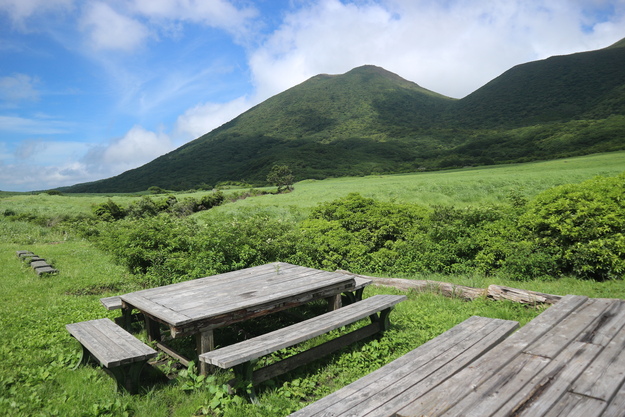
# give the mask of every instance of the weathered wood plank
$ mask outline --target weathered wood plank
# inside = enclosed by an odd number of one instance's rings
[[[622,329],[618,334],[595,359],[586,370],[574,384],[571,391],[581,395],[592,397],[606,401],[610,401],[620,387],[625,381],[625,329]]]
[[[510,300],[525,304],[554,304],[560,300],[562,296],[543,293],[528,290],[518,289],[510,287],[498,285],[490,285],[487,290],[488,297],[498,300]]]
[[[605,346],[616,336],[618,332],[622,330],[625,325],[625,301],[621,300],[610,300],[613,302],[607,310],[599,317],[594,326],[588,328],[579,336],[578,340],[588,343]]]
[[[614,300],[600,299],[590,299],[584,305],[567,315],[557,326],[557,331],[550,332],[526,348],[524,352],[536,355],[553,358],[566,346],[581,335],[588,329],[596,328],[598,324],[602,321],[602,315],[614,305]]]
[[[256,385],[273,378],[305,365],[313,361],[326,356],[342,348],[376,334],[380,332],[380,323],[373,323],[314,347],[253,372],[252,379],[254,385]]]
[[[625,383],[620,388],[603,413],[602,417],[625,417]]]
[[[368,317],[373,314],[384,309],[389,308],[406,299],[406,296],[378,295],[362,301],[290,326],[254,338],[246,341],[205,353],[199,356],[201,361],[224,368],[229,368],[248,361],[291,346]]]
[[[601,416],[607,405],[605,402],[594,398],[586,397],[576,394],[568,392],[563,396],[561,400],[554,405],[544,416],[547,417],[597,417]]]
[[[291,416],[338,416],[391,415],[408,402],[422,395],[490,349],[518,327],[518,323],[502,320],[474,316],[385,366],[295,413]]]
[[[520,390],[497,410],[494,416],[509,416],[513,414],[520,417],[535,417],[544,415],[553,405],[559,401],[569,389],[574,381],[581,375],[592,360],[601,350],[601,346],[578,342],[574,342],[565,348],[561,354],[551,361],[547,367],[533,378]]]
[[[540,340],[556,326],[588,301],[588,297],[578,296],[566,296],[559,302],[546,310],[521,329],[493,348],[488,354],[477,359],[471,367],[465,368],[445,381],[434,390],[430,391],[416,402],[409,405],[398,414],[402,416],[424,415],[441,415],[470,392],[475,387],[479,386],[504,367],[512,360],[529,346],[535,342]],[[466,385],[466,381],[471,381],[471,386]]]
[[[109,368],[150,358],[156,356],[157,352],[115,324],[109,319],[98,319],[85,322],[69,324],[65,328],[104,366]]]
[[[488,380],[478,386],[474,386],[470,391],[445,412],[439,415],[444,416],[485,417],[492,415],[493,411],[498,409],[507,403],[509,399],[523,389],[526,383],[534,377],[549,364],[550,360],[543,357],[525,354],[520,354],[508,363],[506,367],[492,375]]]
[[[101,304],[108,310],[112,310],[121,309],[122,307],[122,301],[120,297],[118,296],[112,296],[110,297],[105,297],[100,299]]]

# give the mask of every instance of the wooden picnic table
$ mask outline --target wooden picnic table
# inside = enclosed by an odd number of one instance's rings
[[[213,329],[219,328],[304,304],[319,299],[328,299],[330,311],[341,306],[341,293],[356,291],[357,287],[354,277],[340,273],[323,271],[279,262],[174,284],[138,291],[120,296],[124,315],[129,317],[133,309],[141,311],[145,317],[149,339],[158,342],[158,347],[186,362],[182,357],[161,342],[160,323],[168,326],[172,338],[178,338],[190,335],[197,335],[197,355],[214,349]]]
[[[583,296],[567,295],[507,338],[515,322],[479,317],[473,317],[383,367],[294,413],[293,417],[351,416],[386,417],[625,417],[625,299],[594,299]]]

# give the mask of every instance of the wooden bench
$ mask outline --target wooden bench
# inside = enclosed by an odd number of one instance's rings
[[[80,342],[83,348],[81,360],[77,366],[84,365],[91,359],[97,360],[116,380],[118,389],[124,388],[132,394],[137,393],[139,386],[139,378],[143,367],[148,360],[156,356],[157,352],[108,319],[109,318],[100,319],[66,325],[66,328],[72,336]]]
[[[468,367],[473,362],[498,344],[519,327],[518,322],[473,316],[444,333],[372,373],[292,414],[297,417],[308,416],[391,416],[415,399],[428,392],[459,371]],[[473,381],[467,380],[462,383],[468,387]]]
[[[230,383],[247,384],[251,389],[250,398],[256,402],[253,386],[306,364],[350,344],[386,330],[389,325],[389,314],[396,304],[406,299],[406,296],[388,295],[376,295],[374,296],[313,318],[242,342],[204,353],[199,356],[200,361],[225,369],[234,368],[236,378]],[[311,339],[339,328],[356,322],[367,317],[371,318],[371,324],[271,365],[254,371],[253,366],[258,358]]]

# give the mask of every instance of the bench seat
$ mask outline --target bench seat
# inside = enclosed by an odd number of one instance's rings
[[[113,296],[109,297],[105,297],[100,299],[100,301],[104,307],[108,310],[114,310],[121,309],[122,307],[122,301],[120,297],[118,296]]]
[[[73,337],[80,342],[83,348],[83,354],[79,365],[88,363],[89,359],[93,358],[111,373],[116,380],[119,388],[124,388],[131,393],[136,393],[138,389],[139,378],[141,370],[147,361],[156,356],[157,352],[114,323],[109,318],[105,318],[66,325],[66,328]]]
[[[204,353],[199,356],[200,361],[225,369],[234,368],[238,381],[242,380],[254,385],[296,368],[337,350],[351,343],[382,332],[387,329],[389,324],[388,317],[392,308],[398,303],[406,299],[403,295],[376,295],[341,308],[301,322],[245,341]],[[253,372],[253,364],[258,358],[311,339],[339,328],[356,322],[367,317],[371,319],[372,323],[345,335],[259,370]]]
[[[293,417],[332,416],[392,416],[408,404],[433,389],[455,373],[467,367],[474,361],[502,341],[519,327],[519,322],[473,316],[444,333],[381,368],[292,414]],[[466,381],[467,387],[472,381]]]

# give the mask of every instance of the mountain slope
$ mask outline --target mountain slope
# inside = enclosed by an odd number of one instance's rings
[[[564,121],[581,117],[604,118],[614,113],[625,114],[625,106],[622,100],[625,83],[625,47],[614,47],[600,50],[563,56],[555,56],[544,60],[527,63],[514,67],[458,102],[452,112],[455,120],[477,127],[515,127],[547,122]],[[605,101],[611,98],[617,98],[607,106]]]
[[[151,186],[174,190],[195,188],[201,184],[214,185],[221,181],[242,181],[262,184],[272,164],[289,164],[297,179],[434,169],[498,163],[519,162],[625,149],[625,42],[619,42],[605,49],[551,58],[516,66],[461,100],[451,99],[423,88],[381,68],[369,65],[357,68],[341,75],[319,75],[267,100],[213,131],[141,167],[105,180],[64,188],[64,192],[129,192],[145,190]]]

